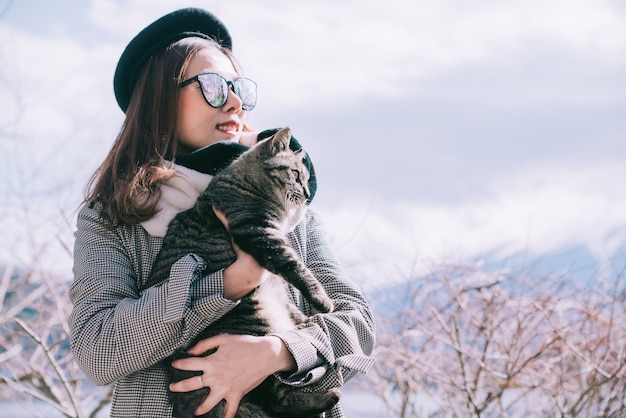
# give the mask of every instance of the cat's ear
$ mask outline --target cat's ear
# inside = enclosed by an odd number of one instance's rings
[[[295,149],[294,153],[297,157],[298,156],[303,162],[307,155],[303,148],[300,148],[296,150]]]
[[[289,127],[283,128],[274,135],[270,141],[271,147],[273,154],[277,154],[284,151],[288,150],[291,138],[291,131]]]

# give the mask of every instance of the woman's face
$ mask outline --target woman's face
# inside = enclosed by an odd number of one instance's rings
[[[205,101],[199,82],[194,82],[181,88],[178,109],[179,114],[177,127],[182,150],[192,151],[222,140],[240,141],[246,111],[242,110],[242,100],[229,89],[228,98],[224,106],[220,108],[214,108]],[[184,80],[204,72],[212,72],[220,75],[227,80],[233,81],[239,76],[229,58],[215,47],[207,47],[200,50],[191,60],[184,75]]]

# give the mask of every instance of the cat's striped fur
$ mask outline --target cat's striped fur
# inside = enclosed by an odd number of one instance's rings
[[[320,312],[330,312],[333,307],[331,300],[322,286],[306,267],[289,244],[287,233],[303,215],[309,196],[308,182],[309,174],[303,162],[304,150],[293,151],[289,148],[290,130],[286,128],[246,151],[230,165],[216,175],[191,209],[180,213],[171,221],[160,252],[155,261],[147,287],[167,280],[171,266],[180,258],[192,252],[205,260],[207,273],[223,269],[235,260],[235,254],[231,246],[231,239],[241,250],[250,254],[265,268],[275,274],[252,293],[242,299],[236,307],[201,333],[194,342],[222,333],[260,335],[298,327],[307,322],[307,317],[294,306],[287,292],[287,282],[299,289],[312,306]],[[283,384],[271,376],[266,381],[242,400],[237,416],[241,418],[262,417],[300,417],[313,416],[333,407],[339,398],[339,392],[335,390],[319,393],[306,393]],[[210,391],[207,387],[198,391],[172,394],[175,417],[191,417]],[[172,381],[182,380],[198,374],[170,368]],[[203,417],[223,417],[223,402]],[[223,212],[228,222],[228,231],[216,217],[213,208]],[[172,359],[185,357],[181,351]]]

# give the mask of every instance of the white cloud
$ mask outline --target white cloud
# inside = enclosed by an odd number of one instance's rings
[[[532,107],[576,105],[597,109],[600,105],[623,103],[624,83],[617,85],[626,67],[626,12],[617,0],[552,0],[480,1],[447,0],[336,1],[296,2],[289,0],[198,0],[186,3],[212,10],[226,23],[234,36],[235,50],[249,75],[261,84],[262,107],[279,113],[300,108],[313,119],[318,108],[335,108],[337,114],[348,114],[354,102],[371,103],[372,113],[362,117],[371,120],[379,116],[376,99],[405,96],[436,100],[442,108],[453,102],[475,106],[479,100],[492,106],[521,112]],[[411,264],[444,257],[471,258],[492,250],[504,255],[525,249],[535,254],[582,242],[599,255],[623,243],[625,202],[616,179],[626,179],[622,155],[598,155],[591,167],[583,154],[570,166],[519,164],[519,172],[503,172],[488,188],[488,197],[451,206],[443,204],[360,202],[321,209],[343,257],[376,264],[386,259]],[[123,2],[93,0],[87,17],[102,38],[71,38],[63,27],[69,27],[77,16],[58,14],[68,21],[59,21],[53,34],[36,34],[11,25],[11,21],[0,21],[1,94],[8,99],[0,101],[0,130],[14,141],[0,143],[4,155],[19,156],[3,163],[4,170],[56,155],[68,156],[49,166],[84,180],[76,189],[76,195],[118,131],[122,117],[112,94],[112,77],[117,60],[127,41],[148,23],[181,5],[177,0],[131,0]],[[623,136],[619,120],[608,119],[595,129],[619,142]],[[448,139],[472,136],[448,126],[437,139],[440,144],[454,143]],[[403,120],[405,132],[424,131],[427,120]],[[524,124],[529,120],[509,114],[503,120]],[[365,137],[359,140],[366,146],[381,138]],[[483,138],[485,144],[503,138]],[[443,112],[437,122],[446,123]],[[450,150],[449,159],[459,158]],[[568,139],[555,137],[559,143]]]
[[[27,192],[66,183],[69,177],[81,176],[86,178],[85,168],[93,169],[95,165],[94,156],[101,157],[100,148],[108,147],[119,127],[121,112],[115,110],[111,78],[116,58],[116,49],[106,42],[93,46],[86,46],[64,35],[52,37],[30,33],[7,25],[0,25],[1,54],[9,58],[2,71],[3,100],[0,105],[0,124],[3,128],[0,144],[6,156],[10,155],[2,165],[6,187]],[[55,174],[46,179],[51,183],[42,183],[37,174],[43,171]]]
[[[554,54],[580,60],[572,72],[585,71],[583,67],[591,65],[598,71],[609,71],[626,66],[626,17],[613,0],[586,1],[578,0],[545,2],[540,0],[502,2],[487,0],[469,3],[458,0],[427,1],[393,0],[296,2],[285,0],[260,2],[252,0],[204,1],[187,3],[214,11],[228,26],[234,38],[235,51],[250,75],[261,83],[267,105],[296,105],[309,106],[320,101],[329,104],[375,96],[391,97],[417,93],[406,84],[427,83],[443,75],[478,67],[514,68],[525,65],[533,51],[539,53],[535,60]],[[104,0],[95,0],[89,15],[94,24],[111,35],[122,46],[139,30],[158,17],[181,6],[174,0],[133,0],[121,4]]]
[[[250,75],[260,82],[266,106],[315,105],[320,102],[333,105],[379,96],[415,95],[441,76],[462,72],[469,68],[482,67],[514,72],[510,75],[520,77],[514,70],[528,65],[527,60],[555,54],[571,58],[576,66],[566,71],[577,73],[590,70],[605,72],[626,67],[626,16],[612,0],[586,1],[480,1],[471,3],[455,0],[413,2],[409,0],[342,2],[328,0],[313,2],[233,0],[197,1],[187,3],[212,10],[227,24],[233,34],[236,52]],[[102,42],[112,48],[100,61],[89,59],[94,67],[106,62],[107,71],[99,79],[109,79],[116,60],[128,40],[147,24],[164,14],[181,6],[176,0],[133,0],[122,3],[105,0],[93,0],[88,17],[93,25],[103,32]],[[63,51],[63,58],[71,61],[80,39],[48,39],[41,43],[49,53]],[[415,86],[421,83],[423,89],[407,88],[409,84]],[[531,65],[541,66],[543,62],[538,61]],[[529,56],[534,50],[539,56]]]
[[[534,1],[496,2],[486,1],[468,3],[456,0],[423,2],[397,1],[343,2],[326,1],[311,3],[285,1],[265,3],[247,2],[224,4],[220,8],[233,31],[237,50],[249,70],[259,75],[265,85],[272,86],[272,103],[337,99],[358,100],[363,97],[416,94],[405,87],[412,80],[427,83],[443,74],[461,72],[468,68],[495,66],[513,68],[528,65],[525,60],[545,58],[545,54],[571,58],[578,64],[571,72],[586,71],[585,65],[600,70],[623,69],[626,64],[626,16],[618,12],[613,2],[561,1],[556,2]],[[247,14],[240,13],[241,7],[250,10]],[[528,56],[538,49],[538,56]],[[537,61],[534,65],[541,66],[543,62]]]
[[[530,167],[518,173],[508,173],[493,181],[489,195],[455,205],[437,204],[422,204],[418,202],[380,202],[346,201],[320,208],[335,244],[349,265],[397,277],[398,272],[427,271],[430,264],[445,261],[455,262],[479,259],[487,255],[503,259],[521,253],[534,257],[584,245],[602,262],[626,244],[626,218],[626,199],[620,179],[626,178],[626,168],[621,162],[572,170],[555,167]]]

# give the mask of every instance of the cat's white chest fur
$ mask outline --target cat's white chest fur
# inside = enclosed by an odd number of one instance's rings
[[[258,311],[259,315],[267,320],[271,328],[271,332],[282,332],[296,329],[294,321],[289,312],[290,309],[285,306],[291,302],[290,297],[287,292],[286,284],[282,278],[272,274],[257,290],[252,297],[258,302]]]
[[[280,226],[281,231],[286,234],[294,230],[297,225],[301,222],[304,217],[306,213],[307,205],[303,204],[299,205],[291,205],[287,207],[287,214],[285,218]]]

